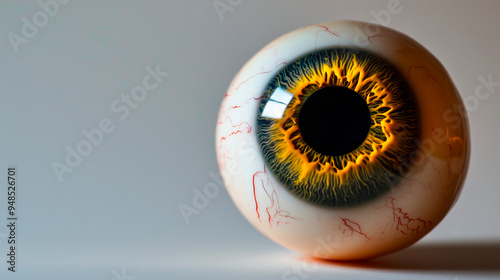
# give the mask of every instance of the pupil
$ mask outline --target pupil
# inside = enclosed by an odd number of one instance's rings
[[[370,112],[366,103],[356,92],[347,88],[338,86],[333,86],[320,89],[308,97],[302,106],[299,113],[299,128],[303,138],[306,143],[315,150],[320,153],[331,156],[339,156],[351,152],[361,145],[367,137],[371,123]]]

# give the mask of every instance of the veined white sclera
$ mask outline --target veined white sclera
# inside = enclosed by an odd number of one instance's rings
[[[273,41],[253,57],[238,73],[231,84],[220,108],[216,134],[216,144],[219,166],[228,190],[237,207],[256,228],[284,247],[316,257],[337,260],[353,260],[369,258],[399,250],[419,240],[441,221],[458,197],[468,168],[470,145],[467,119],[463,112],[453,108],[463,108],[461,99],[446,71],[436,58],[409,37],[385,27],[355,21],[340,21],[305,27],[287,34]]]

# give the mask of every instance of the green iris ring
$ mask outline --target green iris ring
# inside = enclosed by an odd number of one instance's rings
[[[274,77],[268,85],[261,100],[257,116],[256,134],[267,165],[284,187],[298,197],[316,205],[331,207],[347,207],[359,205],[371,201],[395,187],[411,166],[411,154],[418,149],[417,144],[420,133],[419,114],[412,91],[399,71],[384,59],[364,50],[349,48],[337,48],[310,53],[289,64]],[[327,155],[317,152],[304,140],[298,127],[301,107],[310,96],[322,89],[335,86],[348,88],[355,91],[367,104],[370,114],[370,127],[366,139],[355,149],[347,154],[337,155]],[[270,114],[266,107],[283,107],[283,114]],[[302,84],[300,92],[290,94]],[[320,78],[324,78],[324,82],[318,83]],[[286,94],[276,94],[280,90]]]

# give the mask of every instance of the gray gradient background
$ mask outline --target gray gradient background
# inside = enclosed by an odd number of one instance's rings
[[[263,46],[280,35],[306,25],[338,19],[349,19],[376,22],[372,14],[385,9],[390,1],[244,1],[220,19],[211,1],[73,1],[66,5],[32,38],[15,53],[7,37],[9,32],[21,33],[23,15],[31,20],[34,13],[41,10],[36,1],[2,1],[0,7],[0,182],[0,279],[309,279],[399,279],[409,275],[414,279],[488,279],[500,277],[500,190],[499,185],[500,87],[469,113],[472,139],[472,153],[469,172],[461,198],[442,223],[419,243],[404,251],[363,263],[317,263],[313,269],[310,261],[273,243],[254,229],[237,210],[224,190],[186,224],[178,209],[180,202],[191,206],[195,191],[214,181],[209,174],[218,172],[214,147],[214,131],[219,105],[232,78],[244,63]],[[417,40],[435,55],[448,70],[462,97],[473,96],[481,75],[500,82],[500,1],[420,1],[400,0],[402,12],[392,15],[387,25]],[[63,182],[59,182],[50,165],[55,161],[64,162],[65,146],[75,147],[84,137],[81,130],[96,128],[103,118],[111,119],[116,128],[71,172],[63,175]],[[6,168],[11,165],[18,167],[18,273],[8,272],[6,262]],[[110,108],[111,102],[141,83],[147,65],[156,66],[171,74],[123,121]],[[298,267],[296,274],[284,274]]]

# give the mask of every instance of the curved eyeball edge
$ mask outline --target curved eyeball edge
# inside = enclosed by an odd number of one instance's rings
[[[367,23],[351,21],[336,21],[301,28],[276,39],[266,46],[245,64],[233,80],[221,105],[216,127],[216,148],[220,170],[228,191],[238,208],[251,224],[269,238],[289,249],[315,257],[336,260],[357,260],[375,257],[402,249],[416,242],[433,229],[444,217],[456,201],[461,190],[468,167],[470,148],[468,123],[460,96],[446,71],[437,59],[422,46],[405,35],[385,27]],[[303,201],[287,191],[267,168],[259,147],[255,130],[257,110],[265,88],[271,79],[288,63],[305,54],[316,50],[346,46],[361,48],[372,52],[384,58],[396,66],[413,89],[420,109],[421,119],[421,139],[416,139],[419,149],[412,154],[413,168],[392,190],[375,200],[361,206],[349,208],[323,208]]]

